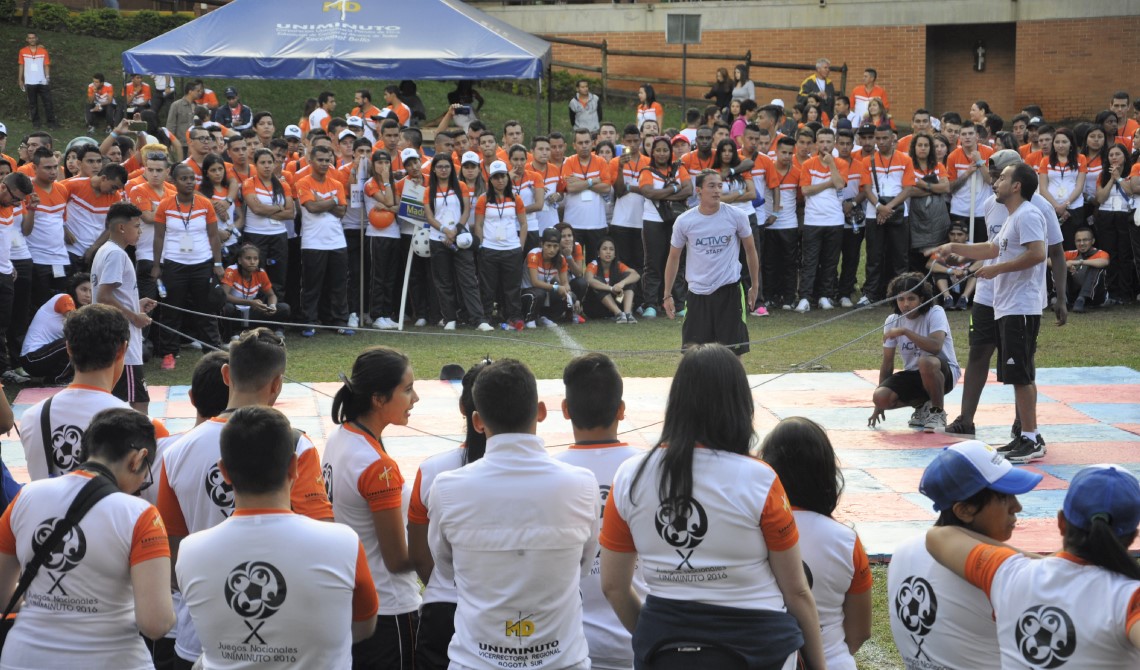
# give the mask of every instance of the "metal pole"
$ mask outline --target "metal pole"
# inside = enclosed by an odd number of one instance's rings
[[[687,43],[682,43],[682,94],[681,117],[683,122],[686,113],[687,103]]]
[[[601,98],[603,111],[608,108],[608,41],[603,39],[601,47]]]
[[[535,81],[536,86],[535,109],[536,118],[535,116],[536,125],[532,137],[541,134],[541,107],[543,88],[543,78],[541,74]]]
[[[547,134],[551,133],[552,111],[552,68],[548,67],[546,72],[547,80],[547,86],[546,93],[548,105],[547,116]]]

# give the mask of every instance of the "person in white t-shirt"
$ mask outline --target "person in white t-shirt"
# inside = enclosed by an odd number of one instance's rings
[[[1140,483],[1132,473],[1117,465],[1103,464],[1083,468],[1072,478],[1056,523],[1063,539],[1063,551],[1038,560],[1011,547],[985,542],[959,528],[933,528],[927,532],[926,545],[935,560],[982,591],[988,599],[996,625],[1002,668],[1050,668],[1067,667],[1095,670],[1140,667],[1140,567],[1127,550],[1137,537],[1140,520]]]
[[[959,256],[976,260],[996,259],[995,263],[985,265],[974,274],[980,279],[993,279],[993,305],[998,334],[997,380],[1013,386],[1020,433],[1001,449],[1012,462],[1022,464],[1045,458],[1045,444],[1037,440],[1036,388],[1034,359],[1045,296],[1046,250],[1048,238],[1046,220],[1031,201],[1038,188],[1038,179],[1033,169],[1023,163],[1005,167],[994,187],[996,202],[1005,206],[1009,215],[995,238],[981,244],[944,244],[934,251],[941,257]]]
[[[21,418],[21,438],[30,477],[33,481],[68,473],[81,463],[81,443],[84,432],[94,415],[104,409],[130,406],[110,393],[123,373],[123,363],[129,344],[129,324],[118,309],[105,305],[88,305],[77,310],[64,321],[64,337],[75,374],[73,383],[52,397],[47,422],[51,435],[43,436],[41,414],[47,401],[41,401],[25,411]]]
[[[283,413],[268,407],[249,406],[238,409],[230,417],[220,434],[220,472],[233,489],[236,511],[219,525],[187,537],[180,545],[176,571],[180,587],[204,646],[203,666],[209,668],[274,668],[317,667],[347,670],[351,667],[351,643],[368,638],[375,629],[378,603],[364,549],[356,533],[343,524],[323,523],[295,514],[291,509],[291,491],[298,475],[294,432]]]
[[[759,457],[771,466],[785,487],[801,539],[801,551],[810,586],[818,609],[825,656],[829,670],[856,670],[854,655],[871,636],[872,606],[872,576],[866,553],[855,531],[832,517],[843,491],[844,481],[834,449],[824,429],[816,423],[803,417],[791,417],[781,421],[762,441]]]
[[[64,337],[64,325],[66,317],[77,308],[91,303],[92,295],[90,274],[78,273],[73,276],[71,291],[54,296],[38,309],[27,328],[18,362],[30,375],[57,383],[66,383],[72,378],[73,372]]]
[[[598,483],[591,471],[560,462],[547,454],[543,442],[535,434],[537,423],[545,418],[545,406],[539,402],[535,377],[520,361],[505,359],[489,364],[476,379],[473,395],[476,411],[474,422],[487,436],[486,454],[480,461],[437,476],[427,500],[431,515],[428,531],[429,543],[435,562],[435,577],[455,581],[458,597],[455,619],[455,633],[448,650],[451,670],[496,669],[507,667],[550,668],[583,670],[591,668],[581,609],[580,578],[589,571],[595,553],[598,524]]]
[[[637,669],[674,660],[674,667],[725,667],[729,658],[746,660],[749,668],[794,668],[796,652],[802,650],[809,669],[826,668],[816,604],[803,569],[797,528],[787,495],[773,468],[748,455],[756,437],[753,426],[754,405],[744,367],[727,347],[707,343],[687,350],[671,383],[660,440],[647,455],[630,458],[617,469],[606,505],[600,543],[602,589],[621,622],[631,633]],[[632,578],[639,561],[651,593],[643,604],[632,588]],[[701,646],[701,652],[683,652],[694,644]]]
[[[612,360],[600,353],[588,353],[575,358],[563,370],[563,380],[566,396],[562,403],[562,415],[571,421],[575,443],[556,457],[560,461],[588,469],[593,472],[598,482],[601,507],[605,506],[617,468],[627,460],[643,454],[643,450],[618,440],[619,423],[624,419],[623,383],[620,374]],[[583,607],[583,625],[588,643],[592,667],[596,670],[628,670],[633,667],[634,659],[630,632],[623,626],[601,591],[600,551],[594,558],[588,575],[583,576],[580,583]],[[634,591],[642,601],[649,590],[640,570],[635,570],[632,583]]]
[[[408,509],[408,552],[418,574],[425,585],[416,638],[415,663],[417,670],[448,670],[448,647],[454,634],[454,619],[458,596],[454,579],[446,580],[434,574],[434,562],[428,542],[428,529],[430,518],[428,499],[434,481],[440,474],[463,467],[482,458],[486,449],[486,436],[475,428],[473,418],[475,410],[473,395],[474,384],[480,373],[492,361],[484,360],[471,368],[462,377],[459,409],[464,418],[466,438],[459,447],[430,457],[421,464],[417,472]]]
[[[324,453],[323,474],[336,519],[356,531],[364,545],[380,605],[375,634],[353,646],[352,652],[354,667],[381,670],[411,670],[414,666],[419,606],[422,602],[405,530],[410,493],[396,461],[388,453],[383,433],[390,426],[405,426],[418,399],[415,389],[415,377],[407,356],[389,347],[375,346],[364,350],[355,360],[350,377],[341,375],[343,384],[332,401],[332,419],[339,427],[329,436]]]
[[[916,535],[896,547],[888,570],[887,599],[894,642],[907,668],[969,668],[973,670],[997,670],[1002,667],[992,609],[983,592],[968,585],[949,570],[938,564],[927,550],[924,535]],[[992,448],[972,439],[943,449],[926,468],[919,484],[919,491],[932,500],[934,511],[940,514],[934,526],[966,529],[990,542],[1005,542],[1011,537],[1021,506],[1016,496],[1029,492],[1042,480],[1042,475],[1014,467]]]
[[[6,639],[0,661],[3,670],[86,668],[116,668],[126,670],[149,670],[155,667],[139,632],[151,639],[161,638],[174,624],[170,587],[170,555],[165,528],[154,506],[133,495],[148,480],[155,447],[155,429],[148,418],[125,406],[100,411],[92,419],[82,442],[87,460],[75,473],[26,485],[0,519],[0,601],[9,602],[23,566],[27,566],[81,492],[95,478],[108,478],[116,491],[98,501],[47,555],[24,595],[22,606]]]
[[[749,352],[746,313],[754,308],[759,292],[759,262],[748,217],[742,209],[721,204],[722,178],[717,171],[704,170],[694,178],[700,204],[676,218],[670,241],[670,249],[664,272],[663,303],[670,320],[677,314],[672,291],[680,265],[681,253],[685,252],[685,277],[689,288],[688,311],[682,327],[682,341],[685,346],[714,342],[731,346],[738,356]],[[742,242],[751,282],[746,297],[741,282],[741,264],[738,259]]]
[[[885,420],[885,410],[909,406],[916,408],[909,421],[909,426],[931,432],[944,430],[946,425],[944,406],[945,394],[950,392],[960,376],[949,321],[942,306],[934,304],[933,288],[920,273],[906,273],[894,278],[888,286],[888,295],[894,302],[894,313],[886,318],[883,328],[883,353],[878,386],[873,394],[874,410],[868,422],[870,428]],[[903,361],[903,370],[894,373],[894,360],[897,351]]]
[[[113,390],[114,395],[145,414],[148,410],[150,397],[143,374],[142,329],[150,325],[151,317],[147,315],[158,303],[150,298],[140,298],[135,268],[125,250],[129,246],[137,245],[142,233],[141,211],[135,205],[128,203],[115,203],[108,209],[106,225],[110,240],[99,248],[93,259],[91,277],[93,301],[99,304],[107,304],[119,310],[130,323],[130,338],[123,375]]]

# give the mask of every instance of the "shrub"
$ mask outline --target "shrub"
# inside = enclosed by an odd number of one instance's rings
[[[45,30],[50,31],[67,29],[71,13],[66,7],[52,3],[38,3],[33,6],[33,12],[31,20],[31,27],[35,30]]]
[[[127,23],[118,10],[107,8],[89,9],[72,16],[68,22],[68,28],[74,33],[83,35],[113,39],[124,39],[127,35]]]
[[[126,18],[126,31],[129,38],[145,41],[164,33],[167,29],[164,23],[163,16],[157,12],[149,10],[141,10]]]
[[[0,0],[0,22],[11,22],[15,20],[17,5],[16,0]]]

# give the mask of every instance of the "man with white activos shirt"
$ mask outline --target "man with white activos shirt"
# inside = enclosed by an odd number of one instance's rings
[[[975,432],[974,419],[981,393],[987,379],[991,360],[998,344],[998,338],[993,306],[993,281],[978,277],[970,321],[969,341],[970,345],[968,361],[963,370],[961,415],[946,427],[946,434],[974,437]],[[1038,192],[1030,201],[1042,214],[1046,222],[1048,254],[1052,261],[1057,298],[1054,306],[1057,326],[1063,326],[1067,319],[1064,261],[1058,262],[1058,256],[1063,259],[1062,234],[1055,210]],[[989,239],[995,239],[1008,217],[1008,210],[998,203],[992,193],[982,205]],[[996,184],[1004,168],[1022,163],[1020,155],[1014,150],[1003,150],[994,153],[988,160],[991,183]],[[1037,438],[1044,452],[1045,440],[1038,434]],[[1020,434],[1020,426],[1015,422],[1012,433]]]

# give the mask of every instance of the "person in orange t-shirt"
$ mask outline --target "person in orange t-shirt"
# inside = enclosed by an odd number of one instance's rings
[[[411,114],[411,109],[399,99],[399,88],[392,85],[385,87],[384,98],[388,104],[388,108],[394,112],[401,126],[406,128],[410,126]]]
[[[55,128],[59,127],[55,114],[50,89],[50,78],[51,60],[48,51],[40,44],[36,33],[28,33],[26,38],[27,46],[21,49],[18,55],[18,87],[27,94],[29,114],[33,127],[39,128],[39,114],[37,101],[42,101],[46,118],[50,127]]]
[[[114,125],[116,114],[116,104],[113,86],[105,81],[103,73],[95,73],[92,78],[92,82],[87,87],[87,106],[85,110],[85,118],[87,122],[89,134],[95,131],[95,119],[101,119],[108,129]]]

